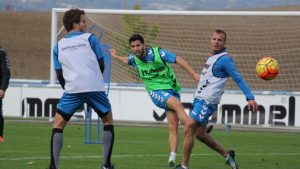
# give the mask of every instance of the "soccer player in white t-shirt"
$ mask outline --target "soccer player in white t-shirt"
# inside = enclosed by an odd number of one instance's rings
[[[99,42],[96,36],[89,33],[85,33],[87,26],[86,16],[84,11],[79,9],[71,9],[66,11],[63,18],[63,24],[68,33],[68,34],[63,37],[54,48],[54,57],[53,55],[54,65],[58,79],[64,91],[63,95],[58,103],[53,126],[50,150],[51,159],[49,169],[59,169],[59,157],[63,142],[63,129],[76,110],[82,107],[84,103],[86,103],[93,108],[101,119],[104,125],[103,132],[103,164],[100,169],[112,169],[114,168],[111,162],[111,157],[114,140],[114,128],[110,102],[105,92],[103,76],[104,66],[104,59],[101,53],[101,50]]]

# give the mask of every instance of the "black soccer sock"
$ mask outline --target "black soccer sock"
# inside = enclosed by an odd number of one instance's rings
[[[114,126],[112,125],[104,125],[103,138],[103,147],[104,145],[103,154],[103,165],[106,167],[110,167],[111,165],[111,157],[114,141]]]
[[[2,118],[0,118],[0,136],[3,136],[4,124],[4,119]]]
[[[63,143],[63,131],[62,129],[54,128],[52,130],[51,143],[50,141],[51,147],[50,145],[51,150],[50,153],[51,159],[49,169],[58,169],[59,163],[59,157],[60,153]]]

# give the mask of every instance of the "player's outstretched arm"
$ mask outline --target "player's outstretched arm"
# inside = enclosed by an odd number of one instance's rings
[[[184,60],[181,56],[177,56],[176,59],[176,63],[179,65],[189,73],[193,79],[197,82],[200,80],[200,75],[194,71],[194,70],[187,61]]]
[[[124,57],[117,55],[117,51],[114,49],[110,49],[110,53],[112,57],[122,62],[123,63],[127,64],[128,62],[128,57]]]

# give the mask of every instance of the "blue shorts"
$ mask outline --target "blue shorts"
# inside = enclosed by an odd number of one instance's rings
[[[206,101],[202,99],[194,99],[193,103],[192,110],[189,115],[190,117],[196,121],[202,126],[206,126],[208,123],[209,118],[217,109],[217,104],[211,104]]]
[[[167,106],[167,103],[166,103],[169,98],[173,96],[180,100],[180,95],[177,91],[173,90],[169,90],[170,89],[166,90],[154,90],[148,93],[150,97],[155,105],[166,110],[167,111],[169,110]]]
[[[80,109],[83,105],[85,103],[86,103],[93,108],[96,113],[101,117],[104,117],[107,113],[111,112],[111,106],[107,96],[105,92],[100,91],[98,92],[92,92],[76,93],[72,94],[64,93],[59,102],[57,106],[57,111],[66,115],[70,117],[74,114],[76,110]]]

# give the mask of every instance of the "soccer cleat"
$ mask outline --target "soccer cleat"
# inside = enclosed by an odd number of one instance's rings
[[[233,150],[229,150],[228,152],[228,156],[226,158],[225,164],[228,165],[233,169],[238,169],[238,166],[236,162],[235,161],[235,152]]]
[[[175,161],[176,159],[176,153],[170,153],[170,156],[168,162],[169,167],[175,167],[176,163]]]
[[[182,164],[178,165],[174,168],[177,169],[186,169],[184,168],[180,165]]]
[[[50,164],[48,169],[58,169],[56,167]]]
[[[111,167],[106,167],[103,165],[101,169],[114,169],[114,165],[109,166]]]
[[[171,159],[169,159],[168,163],[169,167],[175,167],[176,163],[175,160]]]
[[[0,136],[0,143],[4,142],[3,136]]]

